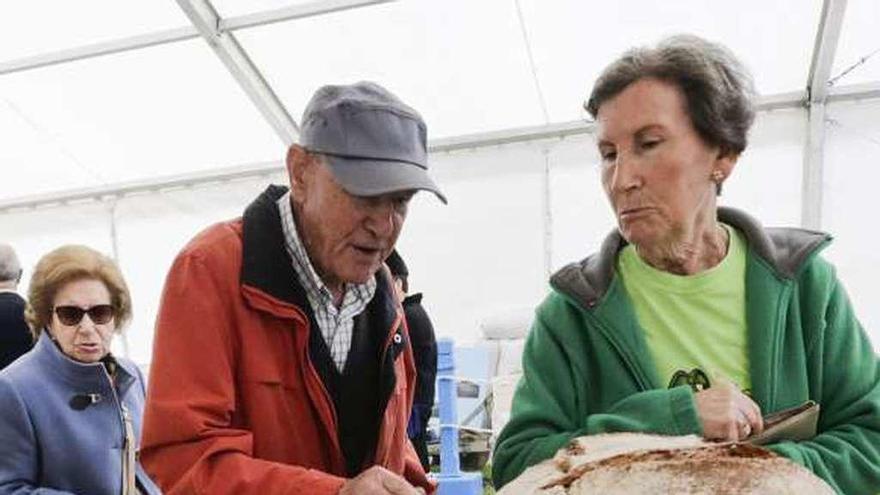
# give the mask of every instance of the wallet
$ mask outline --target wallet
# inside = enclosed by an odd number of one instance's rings
[[[745,442],[756,445],[763,445],[783,441],[802,441],[812,439],[816,434],[820,405],[810,400],[800,405],[773,413],[764,417],[764,429],[761,434],[748,437]]]

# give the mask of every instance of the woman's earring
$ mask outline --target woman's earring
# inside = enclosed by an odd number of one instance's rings
[[[724,179],[724,173],[720,170],[717,169],[712,172],[711,179],[716,185],[716,195],[720,196],[722,191],[722,186]]]

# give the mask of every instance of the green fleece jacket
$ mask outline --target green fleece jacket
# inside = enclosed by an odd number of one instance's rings
[[[718,219],[745,233],[749,246],[746,274],[746,310],[752,395],[765,415],[812,399],[821,405],[817,437],[805,442],[780,442],[770,449],[807,467],[843,494],[876,493],[880,488],[880,364],[831,265],[816,254],[831,241],[829,235],[797,229],[763,229],[758,222],[740,211],[721,207]],[[616,231],[607,238],[599,253],[563,268],[550,279],[553,290],[539,308],[523,353],[523,375],[514,397],[511,418],[497,440],[493,462],[493,476],[497,488],[512,480],[530,466],[548,458],[574,437],[605,432],[632,431],[674,435],[703,433],[690,387],[663,388],[624,286],[614,272],[615,258],[625,242]]]

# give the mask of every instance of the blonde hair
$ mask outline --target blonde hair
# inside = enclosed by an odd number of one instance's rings
[[[65,245],[54,250],[43,256],[36,265],[30,281],[25,317],[36,340],[51,320],[54,300],[58,291],[67,283],[84,279],[96,279],[104,283],[110,293],[117,332],[130,320],[132,311],[130,294],[127,285],[117,264],[109,257],[91,248],[81,245]]]

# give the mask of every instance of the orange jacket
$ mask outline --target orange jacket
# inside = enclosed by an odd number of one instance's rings
[[[308,355],[309,321],[304,311],[295,302],[293,269],[285,253],[277,210],[272,201],[281,188],[271,187],[246,210],[245,218],[212,226],[189,243],[175,260],[167,279],[159,311],[145,412],[141,461],[154,480],[168,494],[328,494],[338,492],[345,480],[345,464],[337,435],[336,413],[331,399]],[[381,423],[373,463],[405,477],[412,484],[434,492],[405,433],[415,389],[415,367],[401,308],[397,302],[397,315],[388,331],[384,354],[392,353],[394,382]]]

